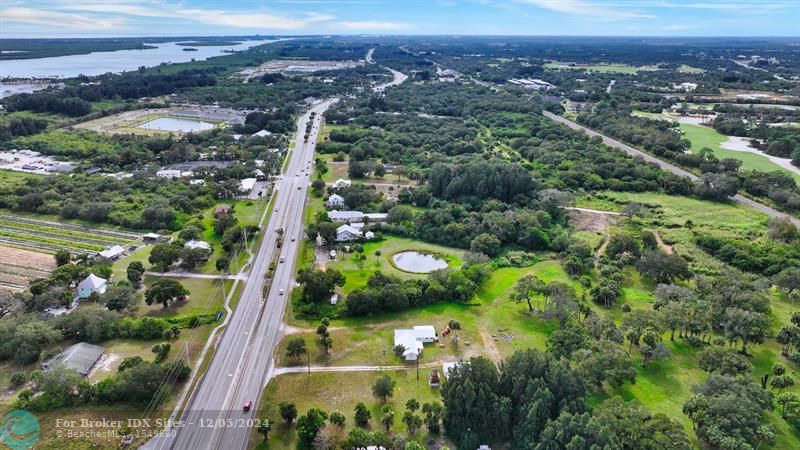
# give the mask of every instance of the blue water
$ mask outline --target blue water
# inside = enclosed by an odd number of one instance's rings
[[[447,262],[430,254],[426,254],[413,251],[405,251],[394,254],[392,258],[396,266],[402,270],[409,272],[420,273],[427,273],[446,268],[448,267]]]
[[[214,128],[213,124],[206,122],[180,118],[162,117],[137,126],[138,128],[167,131],[186,132],[192,132],[208,130]]]
[[[223,50],[243,50],[266,43],[275,42],[274,40],[261,40],[257,41],[244,41],[237,45],[229,46],[198,46],[196,51],[182,51],[185,47],[176,45],[176,42],[149,44],[158,47],[153,49],[139,50],[122,50],[110,52],[97,52],[81,55],[74,55],[34,59],[6,60],[0,61],[0,77],[27,78],[68,78],[80,75],[94,76],[110,72],[115,73],[136,70],[141,66],[150,67],[166,63],[188,62],[193,59],[197,61],[224,55]]]

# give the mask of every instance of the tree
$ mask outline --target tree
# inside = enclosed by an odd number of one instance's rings
[[[385,404],[382,408],[382,415],[380,420],[382,425],[384,426],[387,432],[389,432],[395,421],[395,412],[393,408],[390,404]]]
[[[786,392],[778,395],[777,400],[778,404],[782,407],[781,414],[783,418],[786,418],[787,412],[787,406],[793,404],[800,406],[800,397],[798,394],[791,392]]]
[[[65,249],[59,249],[54,255],[56,266],[59,267],[64,265],[70,263],[71,259],[71,255],[69,251]]]
[[[396,383],[392,378],[385,374],[378,377],[375,381],[372,387],[372,391],[374,396],[379,399],[384,403],[386,402],[388,397],[392,397],[394,388]]]
[[[139,261],[134,261],[129,264],[126,271],[128,281],[135,287],[140,286],[145,270],[144,265]]]
[[[296,406],[294,402],[279,402],[279,412],[281,417],[286,424],[290,424],[296,419],[297,415],[297,410]]]
[[[169,267],[179,259],[181,254],[181,249],[175,245],[162,243],[160,244],[156,244],[152,249],[148,261],[155,266],[162,272],[166,271]]]
[[[288,341],[286,349],[286,355],[293,360],[297,361],[301,357],[307,353],[307,350],[305,340],[302,338],[298,337],[292,339]]]
[[[145,292],[145,301],[148,305],[152,305],[154,303],[163,305],[163,308],[167,308],[170,302],[174,299],[181,299],[191,293],[177,280],[166,278],[159,278],[149,286]]]
[[[354,421],[357,427],[367,427],[370,419],[371,419],[371,413],[363,402],[356,403],[355,410]]]
[[[408,431],[411,435],[415,435],[418,430],[422,426],[423,422],[421,417],[410,410],[406,410],[403,415],[401,419],[404,424],[405,424]]]
[[[715,374],[711,374],[703,385],[696,389],[696,393],[683,405],[683,411],[693,422],[697,436],[708,444],[718,448],[757,448],[762,444],[769,446],[774,440],[774,431],[768,426],[761,425],[761,418],[764,410],[772,408],[771,393],[762,389],[746,378],[736,378]]]
[[[441,431],[441,418],[444,411],[444,408],[442,404],[438,402],[430,402],[422,405],[422,411],[425,416],[424,421],[426,427],[430,433],[436,434]]]
[[[345,426],[346,419],[344,415],[338,411],[334,411],[330,414],[329,418],[329,422],[334,425],[338,426],[342,428]]]
[[[699,367],[705,371],[711,373],[718,373],[724,375],[733,376],[745,374],[749,373],[752,369],[752,365],[748,359],[734,350],[716,346],[712,346],[701,352],[698,358]]]
[[[559,327],[563,329],[566,325],[568,320],[576,314],[579,308],[577,296],[574,290],[568,286],[555,286],[556,283],[551,283],[546,290],[550,299],[545,305],[543,317],[548,320],[555,320],[559,322]]]
[[[257,431],[258,433],[263,435],[264,437],[264,441],[267,441],[269,436],[269,432],[271,431],[271,424],[268,419],[264,418],[263,418],[258,422]]]
[[[588,350],[581,349],[574,353],[574,358],[577,362],[579,369],[586,379],[599,389],[606,382],[611,386],[616,388],[627,382],[634,383],[637,372],[628,354],[620,344],[606,340],[601,340]]]
[[[601,449],[611,449],[616,448],[611,436],[599,419],[593,417],[587,412],[574,414],[564,410],[556,419],[547,422],[538,441],[531,441],[529,448],[536,450],[563,449],[580,449],[584,448]]]
[[[160,343],[153,346],[151,350],[156,356],[154,362],[156,364],[158,364],[165,360],[169,353],[171,349],[171,344],[167,342],[163,343]]]
[[[691,274],[688,267],[688,262],[682,257],[676,254],[668,254],[659,250],[646,252],[636,265],[637,269],[642,275],[651,279],[659,283],[670,283],[677,279],[687,279]]]
[[[133,313],[138,307],[139,299],[136,292],[130,285],[119,283],[108,287],[106,291],[101,295],[101,299],[104,303],[107,309],[114,311],[121,311],[126,310]]]
[[[659,450],[663,449],[688,450],[692,448],[680,421],[671,418],[661,413],[653,414],[648,411],[637,400],[625,401],[617,396],[605,401],[593,411],[593,417],[599,419],[616,438],[617,448],[627,450]]]
[[[296,431],[299,439],[298,448],[307,450],[312,448],[312,444],[319,430],[324,426],[328,416],[325,412],[317,408],[310,408],[305,415],[299,417],[297,421]]]
[[[416,399],[412,398],[406,402],[405,407],[408,410],[414,412],[418,410],[419,410],[420,406],[419,402]]]
[[[738,192],[739,186],[738,180],[735,176],[724,174],[708,173],[704,173],[700,179],[695,182],[694,193],[702,198],[717,201],[725,200],[733,196]]]
[[[526,275],[518,280],[514,288],[514,291],[511,296],[512,301],[519,303],[523,301],[527,302],[529,312],[533,313],[532,297],[543,294],[545,289],[545,284],[540,279],[533,275]]]
[[[800,289],[800,268],[796,267],[788,267],[773,277],[773,283],[782,290],[789,294]]]
[[[570,359],[575,351],[581,349],[585,349],[589,347],[589,337],[583,326],[567,326],[567,327],[554,331],[548,338],[546,343],[548,352],[558,359],[563,358]]]
[[[495,256],[499,253],[502,243],[495,235],[488,233],[482,233],[471,240],[470,251],[476,253],[482,253],[491,257]]]
[[[337,270],[333,269],[321,270],[307,269],[303,269],[298,273],[297,281],[302,285],[302,298],[309,303],[319,303],[329,299],[333,292],[336,286],[342,287],[346,280],[343,274]]]
[[[770,330],[771,324],[768,315],[739,308],[727,308],[724,313],[725,321],[725,335],[732,341],[741,340],[742,344],[741,352],[747,355],[747,345],[750,343],[762,343]]]

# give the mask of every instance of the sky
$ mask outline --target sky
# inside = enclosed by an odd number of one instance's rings
[[[338,0],[0,0],[0,37],[193,36],[267,34],[293,35],[364,34],[423,35],[557,35],[666,36],[779,36],[800,37],[800,0]]]

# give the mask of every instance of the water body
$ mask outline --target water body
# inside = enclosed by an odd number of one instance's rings
[[[33,59],[9,60],[0,61],[0,78],[10,77],[15,78],[69,78],[81,75],[94,76],[104,74],[109,72],[116,73],[135,70],[140,66],[151,67],[166,63],[174,63],[205,60],[212,57],[225,55],[224,50],[244,50],[259,45],[274,42],[276,40],[259,40],[257,41],[245,41],[237,45],[197,47],[197,51],[183,51],[187,47],[176,45],[177,42],[146,44],[157,47],[153,49],[131,50],[121,50],[110,52],[97,52],[81,55],[74,55]]]
[[[168,117],[162,117],[140,125],[137,128],[166,131],[181,132],[194,132],[208,130],[214,128],[214,124],[206,122],[194,120]]]
[[[449,267],[446,261],[435,256],[434,255],[412,251],[405,251],[397,253],[392,256],[393,261],[397,267],[404,271],[416,273],[428,273]]]

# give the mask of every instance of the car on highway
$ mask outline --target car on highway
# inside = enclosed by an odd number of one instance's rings
[[[279,291],[279,295],[284,295],[284,289],[280,289]]]
[[[285,259],[282,255],[279,259],[279,262],[282,263],[283,263]]]
[[[252,406],[252,401],[250,400],[248,400],[244,402],[243,409],[244,412],[249,412]]]
[[[293,242],[297,239],[294,237],[292,237],[291,240]]]

